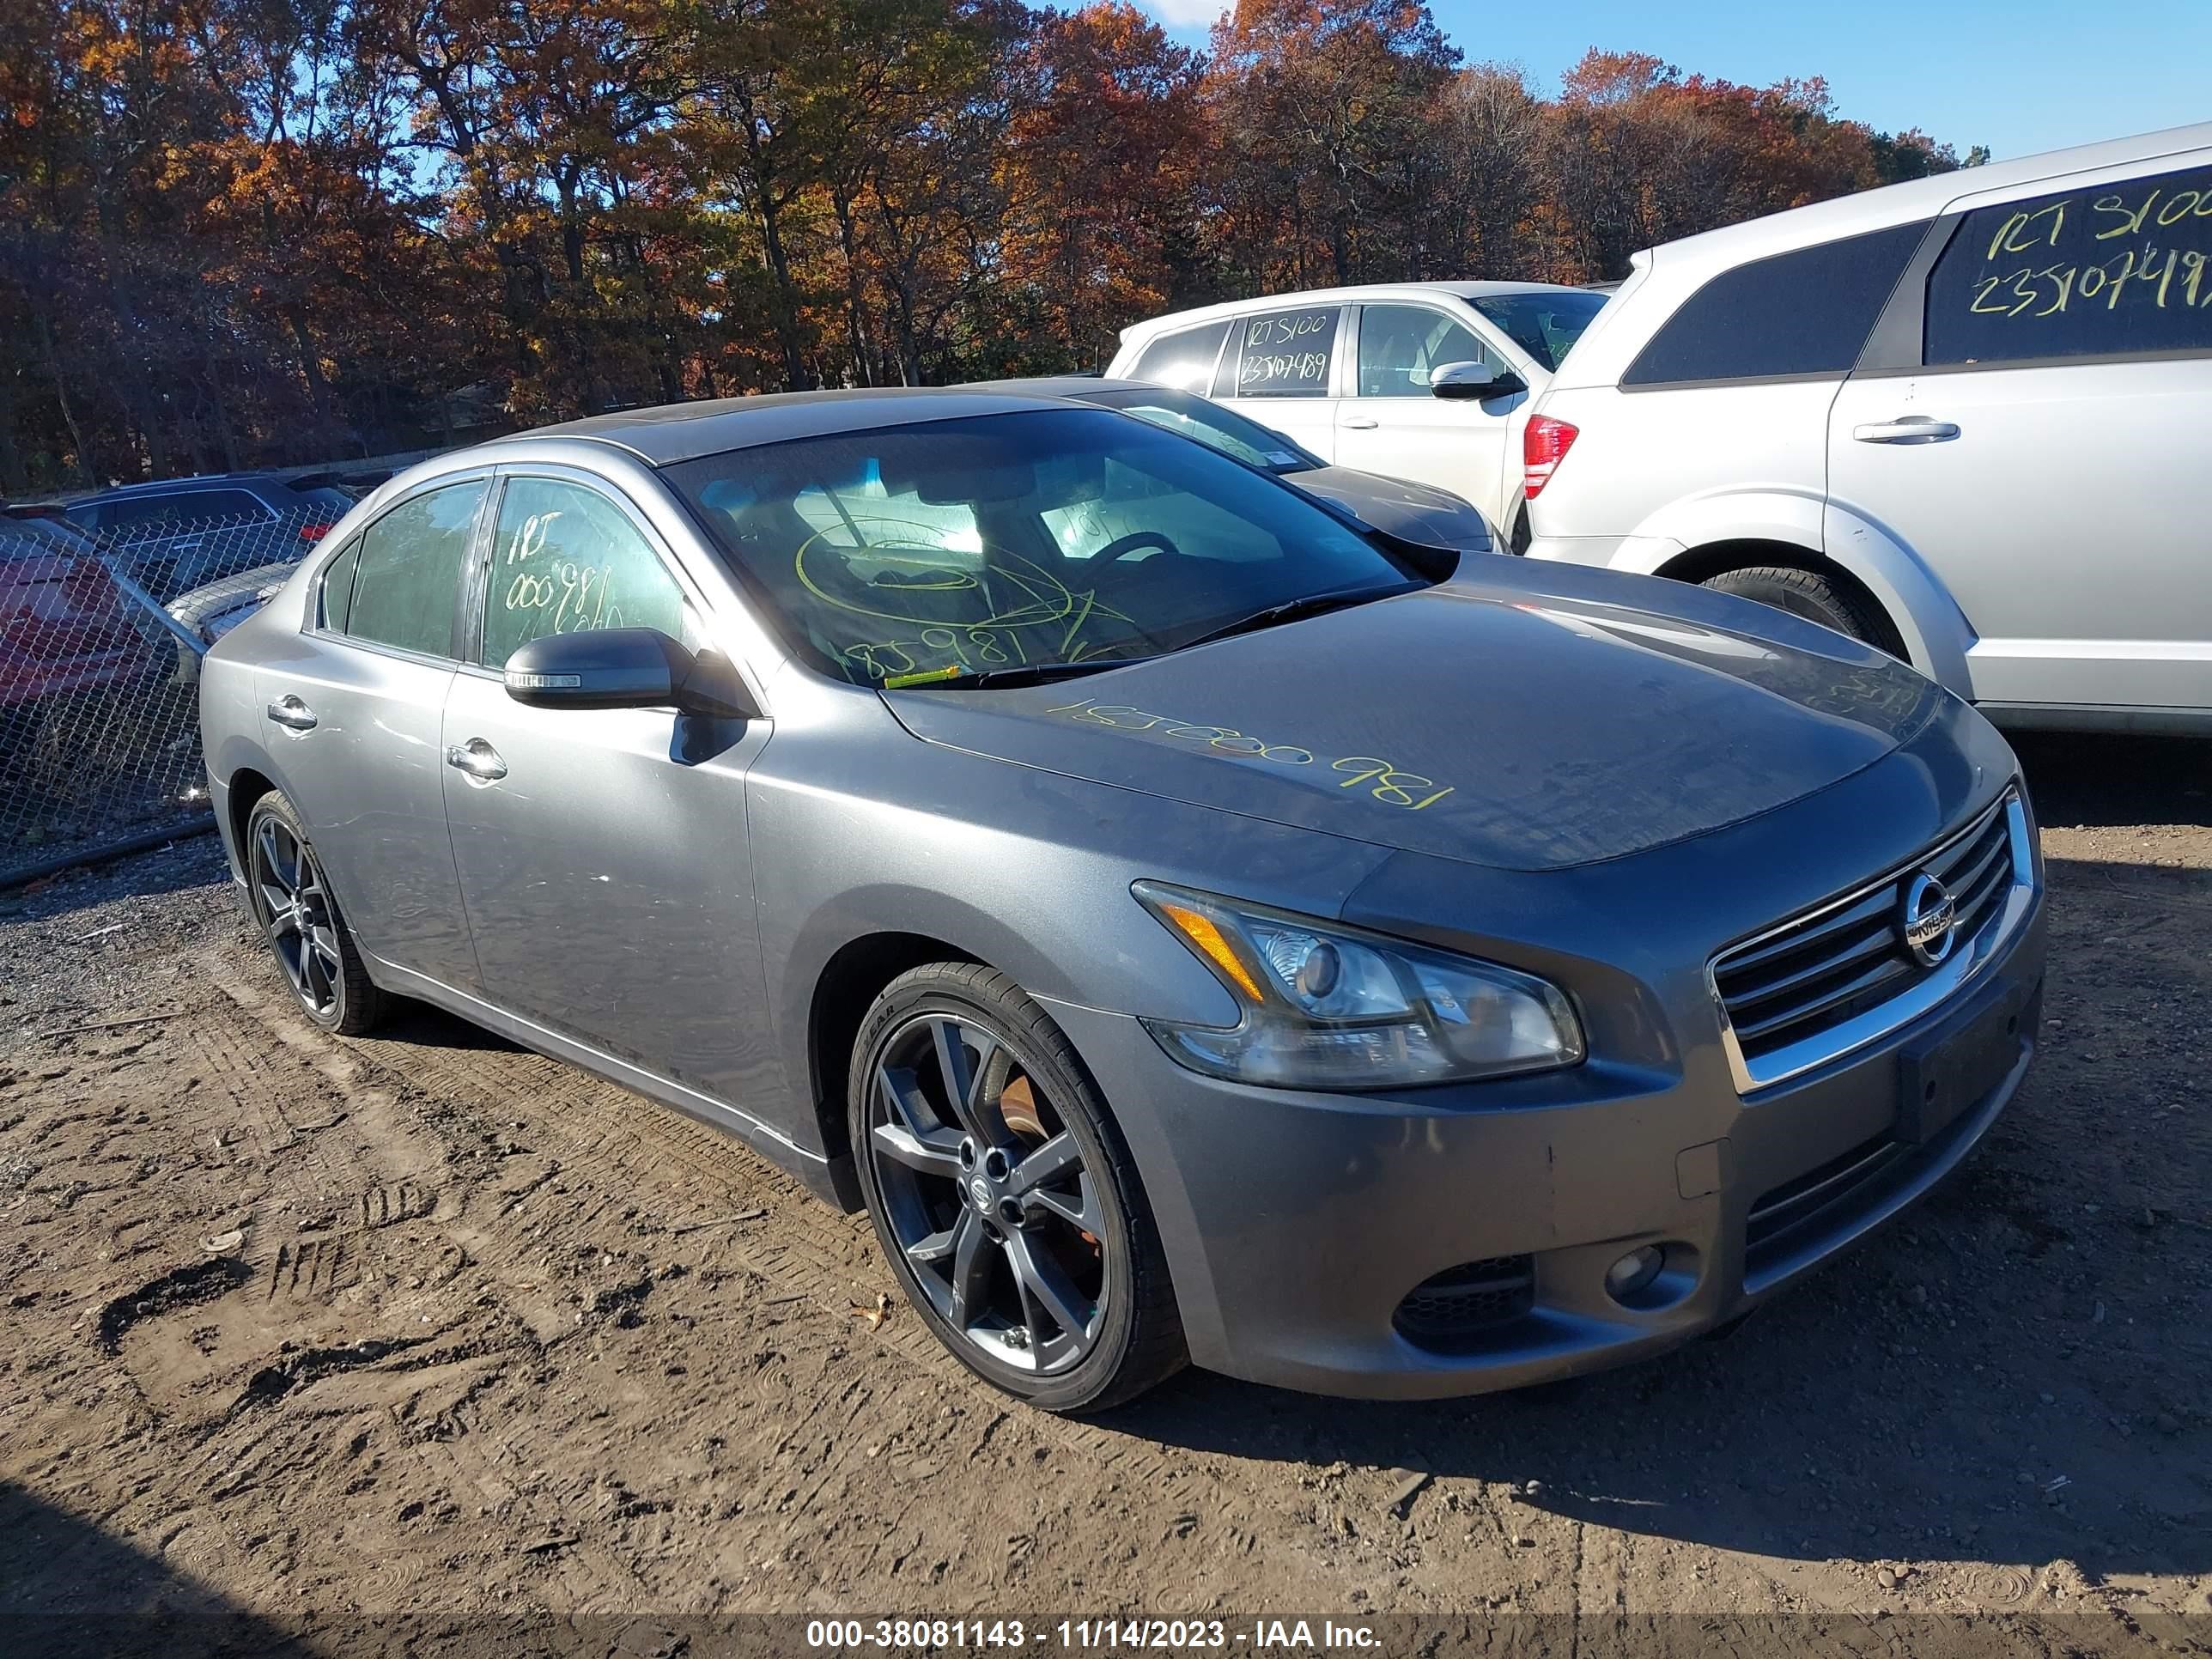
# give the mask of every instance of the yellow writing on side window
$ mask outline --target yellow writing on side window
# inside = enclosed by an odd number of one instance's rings
[[[2096,264],[2057,262],[2040,268],[2027,265],[1976,279],[1968,310],[1981,315],[2049,317],[2081,304],[2116,310],[2125,299],[2161,309],[2212,305],[2212,283],[2205,274],[2212,256],[2202,250],[2165,248],[2147,245]]]

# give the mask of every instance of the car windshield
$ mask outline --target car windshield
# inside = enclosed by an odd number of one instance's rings
[[[745,449],[670,466],[665,474],[696,507],[744,581],[778,611],[787,638],[822,666],[863,685],[1037,665],[1140,657],[1175,649],[1260,611],[1325,595],[1380,596],[1425,585],[1427,580],[1294,491],[1202,446],[1106,410],[1069,410],[997,415],[846,433]]]
[[[1243,462],[1278,473],[1309,471],[1327,464],[1282,434],[1200,397],[1164,388],[1149,387],[1139,390],[1089,394],[1085,399],[1127,412],[1169,430],[1207,444]]]
[[[1513,341],[1546,369],[1556,371],[1570,349],[1607,302],[1608,295],[1587,290],[1565,289],[1516,294],[1481,295],[1470,301],[1480,313],[1506,332]]]

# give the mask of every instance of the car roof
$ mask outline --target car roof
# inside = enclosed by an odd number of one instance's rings
[[[1960,198],[2212,146],[2212,121],[1951,171],[1792,209],[1682,239],[1656,250],[1668,259],[1705,259],[1717,267],[1787,247],[1802,246],[1936,216]]]
[[[223,489],[235,489],[253,484],[289,485],[290,479],[271,471],[254,471],[209,475],[138,483],[118,486],[70,501],[68,505],[74,507],[149,495]]]
[[[1715,275],[1771,255],[1937,217],[1977,198],[2212,148],[2212,123],[2203,123],[1948,172],[1792,209],[1681,239],[1637,253],[1623,294],[1612,301],[1565,359],[1553,385],[1555,390],[1612,385],[1680,303]]]
[[[1049,408],[1061,400],[1032,392],[1020,394],[995,389],[898,387],[770,394],[665,405],[606,413],[491,441],[481,447],[484,453],[541,439],[586,438],[623,447],[653,466],[662,466],[723,453],[796,439],[934,421]]]
[[[1051,398],[1084,399],[1102,392],[1157,392],[1167,389],[1153,383],[1127,379],[1113,379],[1093,374],[1066,374],[1009,379],[969,383],[957,389]]]
[[[1310,304],[1342,303],[1427,294],[1468,299],[1528,294],[1585,293],[1590,290],[1569,284],[1512,281],[1436,281],[1383,283],[1322,288],[1249,297],[1164,314],[1121,330],[1120,338],[1129,345],[1166,329],[1237,316],[1258,307],[1273,308]]]

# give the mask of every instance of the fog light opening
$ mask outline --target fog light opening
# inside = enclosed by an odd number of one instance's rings
[[[1604,1282],[1607,1291],[1615,1301],[1626,1304],[1650,1287],[1658,1279],[1666,1264],[1665,1252],[1657,1246],[1645,1245],[1622,1255],[1607,1271]]]

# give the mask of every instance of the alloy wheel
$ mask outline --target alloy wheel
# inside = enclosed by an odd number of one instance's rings
[[[1001,1365],[1042,1376],[1079,1365],[1098,1341],[1105,1315],[1105,1224],[1100,1197],[1081,1146],[1046,1094],[1002,1039],[971,1018],[931,1012],[896,1029],[878,1048],[867,1115],[867,1152],[883,1196],[888,1228],[911,1274],[939,1316],[982,1355]]]
[[[261,817],[253,836],[252,880],[266,937],[301,1006],[319,1020],[328,1023],[338,1016],[343,978],[335,917],[322,872],[310,848],[281,819],[272,816]]]

